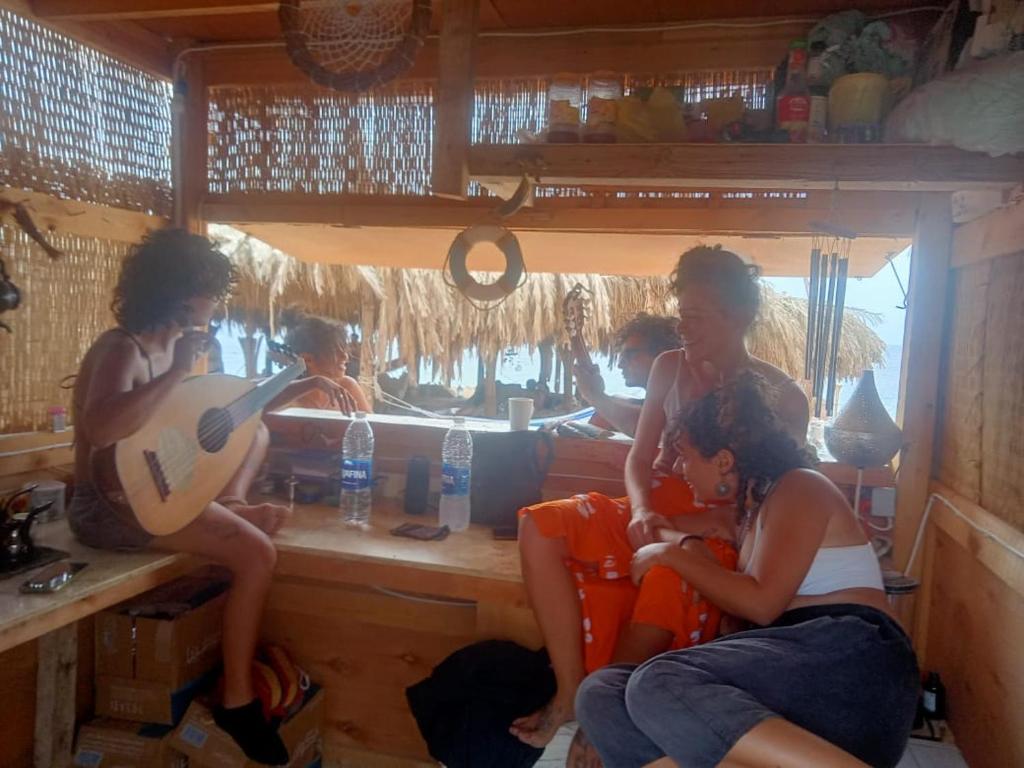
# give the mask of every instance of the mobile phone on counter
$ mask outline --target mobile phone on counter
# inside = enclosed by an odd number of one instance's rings
[[[62,561],[50,564],[21,584],[20,591],[27,594],[44,594],[56,592],[71,582],[78,572],[85,568],[88,563]]]

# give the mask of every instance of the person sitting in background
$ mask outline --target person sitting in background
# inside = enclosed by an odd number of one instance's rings
[[[677,327],[679,322],[676,318],[640,313],[619,329],[616,335],[616,348],[619,368],[622,372],[626,386],[646,389],[649,377],[655,360],[661,353],[679,348],[681,343]],[[635,434],[643,401],[605,393],[605,384],[597,365],[577,364],[574,368],[579,394],[597,410],[590,423],[604,428],[613,429],[631,436]]]
[[[335,320],[308,314],[298,308],[291,308],[282,312],[280,322],[286,329],[285,344],[305,361],[308,374],[313,377],[321,376],[334,382],[340,387],[341,393],[331,393],[318,388],[312,389],[293,401],[292,405],[308,408],[333,409],[342,404],[338,400],[339,395],[352,407],[342,409],[366,412],[372,412],[372,402],[355,379],[345,374],[349,357],[348,334],[344,324]]]

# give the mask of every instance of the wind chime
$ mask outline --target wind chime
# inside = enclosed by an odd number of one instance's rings
[[[808,293],[808,314],[804,378],[810,382],[813,407],[815,417],[832,416],[835,405],[837,362],[841,338],[850,252],[856,233],[830,223],[813,222],[814,233],[810,256],[810,277]]]

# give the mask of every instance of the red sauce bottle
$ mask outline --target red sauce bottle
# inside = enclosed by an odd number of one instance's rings
[[[807,50],[805,41],[796,41],[791,44],[788,57],[786,79],[785,84],[776,101],[777,127],[788,134],[790,143],[806,143],[811,107],[811,95],[807,82]]]

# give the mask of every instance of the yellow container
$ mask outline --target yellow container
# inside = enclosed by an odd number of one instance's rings
[[[883,75],[872,73],[858,73],[841,76],[834,81],[829,93],[828,116],[829,130],[834,133],[840,126],[853,125],[876,125],[880,124],[890,105],[890,92],[888,79]]]

